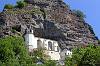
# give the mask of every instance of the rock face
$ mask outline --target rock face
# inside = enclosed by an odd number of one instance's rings
[[[74,14],[73,11],[71,11],[67,5],[61,0],[26,0],[29,4],[25,7],[21,9],[15,8],[11,10],[5,10],[1,13],[0,14],[0,37],[2,37],[8,35],[13,35],[17,33],[19,35],[24,35],[26,29],[30,27],[31,25],[31,27],[34,31],[34,33],[36,37],[40,37],[54,40],[58,41],[61,48],[73,47],[81,45],[86,45],[90,43],[98,44],[98,39],[95,35],[90,25],[85,22],[84,19],[81,19]]]

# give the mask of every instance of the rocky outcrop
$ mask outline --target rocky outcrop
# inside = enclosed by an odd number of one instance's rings
[[[2,37],[8,35],[12,35],[17,33],[19,35],[24,35],[26,29],[30,27],[30,24],[32,28],[33,28],[35,36],[45,38],[54,40],[58,41],[61,48],[72,47],[78,46],[81,45],[86,45],[90,43],[98,44],[98,43],[97,39],[98,40],[93,31],[93,30],[90,25],[85,22],[84,19],[81,19],[74,14],[73,11],[71,11],[67,5],[61,0],[32,0],[32,3],[31,0],[26,0],[30,3],[27,6],[21,9],[15,8],[11,10],[5,10],[1,13],[0,14],[0,37]]]

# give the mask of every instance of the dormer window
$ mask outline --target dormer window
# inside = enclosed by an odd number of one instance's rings
[[[66,57],[66,52],[65,55]]]
[[[37,48],[43,48],[44,45],[43,45],[42,41],[38,39],[37,42]]]
[[[59,47],[57,45],[57,52],[59,52]]]
[[[49,41],[48,44],[48,50],[52,50],[52,42]]]
[[[32,30],[29,31],[32,32]]]
[[[69,56],[69,53],[68,54]]]

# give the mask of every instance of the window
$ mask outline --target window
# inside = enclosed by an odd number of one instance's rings
[[[59,52],[59,47],[57,45],[57,52]]]
[[[43,48],[43,44],[41,40],[37,40],[37,48]]]
[[[52,50],[52,42],[49,41],[48,44],[48,50]]]
[[[69,56],[69,53],[68,54]]]
[[[65,55],[66,57],[66,52]]]
[[[54,47],[55,42],[53,42],[52,49],[53,50],[55,51],[55,45]]]
[[[51,53],[53,53],[52,51]]]
[[[71,53],[70,54],[71,56]]]

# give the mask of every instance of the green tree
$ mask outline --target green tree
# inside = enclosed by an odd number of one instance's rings
[[[78,18],[79,16],[81,19],[86,18],[86,16],[82,11],[78,10],[73,10],[73,14],[74,12]]]
[[[46,61],[45,66],[56,66],[56,61],[51,60],[47,60],[49,61]]]
[[[10,36],[3,38],[0,39],[0,61],[3,63],[8,65],[9,66],[13,65],[11,66],[19,65],[17,66],[21,65],[26,64],[24,65],[29,64],[33,63],[32,62],[30,56],[29,57],[28,52],[25,45],[24,41],[22,37]]]
[[[45,54],[45,49],[41,48],[39,49],[33,50],[32,54],[33,60],[34,64],[35,63],[39,60],[43,61],[44,62],[51,59],[50,58],[49,56]]]
[[[6,4],[4,7],[4,9],[13,9],[14,7],[14,6],[10,4]]]
[[[66,58],[66,59],[65,63],[69,66],[74,66],[76,64],[79,66],[98,66],[96,65],[100,66],[100,47],[98,46],[90,45],[90,46],[83,48],[77,48],[73,50],[73,53],[72,58]]]
[[[43,62],[43,64],[39,66],[56,66],[56,61],[52,60],[50,60],[50,56],[46,55],[45,53],[45,49],[41,48],[34,50],[32,54],[34,65],[34,66],[38,66],[40,65],[35,64],[39,61]]]
[[[25,7],[27,4],[26,2],[22,1],[18,1],[16,7],[21,8]]]

